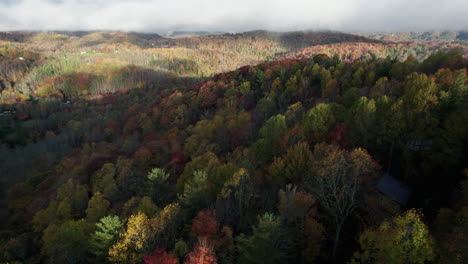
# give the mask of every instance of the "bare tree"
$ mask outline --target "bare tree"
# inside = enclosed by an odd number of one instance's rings
[[[319,201],[321,206],[330,215],[335,230],[333,240],[334,242],[332,256],[334,260],[342,228],[347,218],[352,215],[359,203],[361,190],[364,182],[367,176],[376,171],[378,165],[372,159],[367,152],[361,149],[356,149],[350,152],[344,150],[340,150],[337,146],[331,145],[320,144],[315,146],[314,155],[314,159],[315,163],[312,170],[311,181],[308,187]]]

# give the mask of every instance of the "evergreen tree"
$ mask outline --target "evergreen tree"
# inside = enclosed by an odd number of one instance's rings
[[[253,233],[249,236],[242,234],[236,239],[239,256],[238,263],[243,264],[266,264],[283,263],[285,255],[280,248],[284,238],[281,230],[282,228],[282,220],[278,217],[267,213],[260,217],[259,218],[259,222],[257,226],[253,227]]]
[[[119,232],[121,231],[123,224],[118,216],[107,216],[100,219],[98,223],[96,223],[96,230],[91,236],[90,244],[91,246],[91,252],[96,255],[97,259],[103,261],[107,260],[108,253],[109,249],[114,243],[117,240]]]

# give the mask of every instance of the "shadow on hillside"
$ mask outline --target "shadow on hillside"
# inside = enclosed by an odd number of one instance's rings
[[[287,49],[292,50],[296,50],[311,46],[337,43],[346,42],[358,42],[379,43],[383,43],[383,41],[368,38],[361,36],[346,33],[330,31],[299,31],[297,32],[291,32],[280,34],[278,37],[280,43]]]
[[[106,139],[102,133],[96,133],[95,126],[102,123],[101,119],[106,120],[109,116],[123,116],[135,105],[145,105],[150,103],[161,94],[170,94],[174,90],[186,90],[203,79],[191,77],[181,77],[171,73],[143,68],[139,68],[130,75],[120,76],[119,80],[123,81],[127,78],[136,78],[145,83],[133,82],[134,86],[110,92],[95,93],[80,97],[74,97],[65,95],[61,96],[56,93],[50,96],[18,103],[6,104],[0,104],[0,197],[4,197],[6,190],[14,184],[26,180],[31,181],[43,174],[55,164],[74,150],[81,147],[87,142],[98,142]],[[75,127],[69,124],[69,120],[74,120]],[[113,112],[108,112],[110,108]]]
[[[200,69],[198,65],[194,60],[175,58],[174,58],[170,60],[154,60],[150,61],[150,66],[156,66],[161,67],[161,68],[170,72],[176,72],[179,74],[193,74],[197,75],[200,71]]]

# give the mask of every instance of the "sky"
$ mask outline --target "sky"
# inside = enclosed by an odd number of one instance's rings
[[[0,31],[19,30],[116,30],[164,33],[183,30],[192,31],[211,31],[238,32],[261,29],[277,31],[310,30],[331,30],[359,32],[450,30],[468,30],[468,0],[302,0],[0,0]]]

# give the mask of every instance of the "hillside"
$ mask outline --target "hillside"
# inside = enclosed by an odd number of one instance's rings
[[[200,258],[215,263],[369,263],[377,259],[390,263],[395,255],[415,255],[420,263],[453,263],[466,257],[463,231],[466,226],[466,175],[468,132],[468,91],[466,50],[437,45],[432,49],[422,49],[412,58],[411,44],[389,43],[336,32],[280,33],[258,31],[239,34],[205,35],[170,39],[152,35],[112,32],[33,34],[0,42],[0,74],[1,94],[0,136],[1,206],[0,262],[41,263],[197,263]],[[411,193],[408,197],[395,196],[384,183],[389,180],[397,182]]]
[[[126,90],[137,85],[146,85],[161,74],[173,74],[184,77],[195,78],[207,77],[220,72],[230,71],[245,65],[253,65],[278,58],[282,54],[310,45],[348,41],[374,41],[363,37],[335,32],[312,32],[278,33],[262,31],[236,34],[206,35],[171,39],[152,34],[113,32],[53,32],[49,33],[17,32],[8,32],[0,34],[0,74],[0,102],[10,103],[19,100],[28,100],[39,97],[58,96],[64,98],[74,98],[83,96],[94,97],[99,94]],[[127,80],[129,84],[111,85],[113,82],[106,77],[111,75],[118,81],[126,76],[138,76]]]
[[[302,32],[282,33],[262,31],[253,31],[248,33],[206,35],[176,38],[164,38],[156,34],[127,33],[119,32],[52,32],[47,34],[28,32],[7,32],[1,34],[0,49],[0,102],[9,103],[19,100],[29,100],[40,97],[58,96],[63,98],[88,97],[95,97],[99,94],[127,90],[132,87],[144,85],[161,74],[170,74],[190,78],[202,78],[222,72],[230,71],[240,67],[283,58],[310,58],[321,53],[332,55],[337,54],[346,61],[368,57],[372,54],[382,58],[389,56],[403,61],[410,55],[422,60],[428,57],[432,52],[439,50],[449,50],[460,45],[466,54],[467,45],[463,42],[459,43],[436,42],[431,44],[423,43],[389,43],[354,35],[336,32]],[[115,86],[108,76],[118,80],[130,75],[138,76],[127,83]]]
[[[357,59],[368,59],[373,57],[382,58],[390,57],[399,60],[406,60],[410,55],[420,61],[421,61],[429,57],[431,53],[438,51],[448,51],[457,48],[461,49],[462,53],[465,58],[468,58],[468,43],[464,42],[457,43],[439,42],[435,43],[431,42],[427,43],[415,43],[411,42],[397,43],[380,43],[358,42],[342,42],[342,43],[319,45],[308,47],[285,54],[282,58],[289,59],[301,59],[312,58],[317,55],[324,54],[330,57],[336,55],[341,59],[345,61],[351,62]]]

